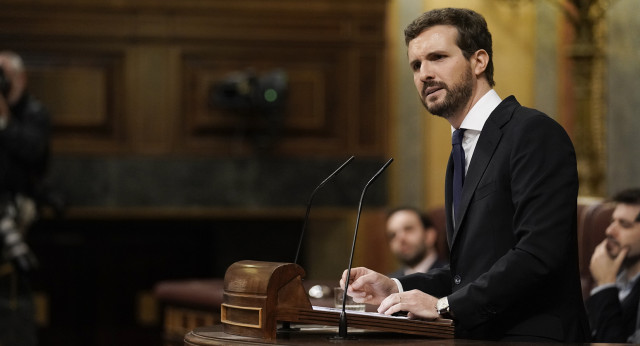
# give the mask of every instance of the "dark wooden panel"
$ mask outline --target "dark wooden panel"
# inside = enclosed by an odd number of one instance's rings
[[[37,50],[25,49],[20,51],[28,67],[29,79],[29,90],[43,102],[53,115],[54,145],[55,151],[74,152],[105,152],[121,151],[126,141],[123,122],[125,93],[124,76],[124,53],[116,51],[96,50],[85,50],[79,51],[78,47],[58,48],[57,49]]]
[[[347,68],[348,60],[344,53],[328,49],[308,49],[301,52],[288,47],[278,46],[274,47],[256,47],[250,50],[229,48],[208,52],[185,55],[183,64],[184,88],[185,132],[184,144],[186,148],[217,148],[224,150],[225,146],[232,146],[238,136],[249,137],[269,132],[269,116],[276,117],[283,123],[278,130],[278,150],[291,151],[299,147],[301,141],[307,141],[306,147],[327,151],[340,151],[347,146],[348,126],[348,117],[344,109],[339,109],[338,104],[347,104],[349,95]],[[276,114],[270,115],[257,111],[239,112],[218,107],[212,107],[208,102],[210,89],[213,84],[229,77],[229,73],[253,70],[259,75],[277,68],[281,69],[287,74],[289,82],[288,98],[285,107]],[[261,59],[258,63],[254,56],[258,51]]]
[[[52,110],[55,116],[54,150],[58,153],[129,154],[156,155],[168,154],[247,155],[268,146],[271,153],[283,155],[306,155],[310,153],[333,156],[345,154],[383,155],[385,151],[386,104],[384,54],[385,1],[347,0],[313,0],[302,3],[291,0],[254,1],[163,1],[147,0],[131,2],[96,0],[83,1],[59,0],[22,1],[10,0],[3,3],[3,10],[0,14],[0,42],[26,56],[34,91]],[[233,112],[209,107],[208,100],[210,86],[232,72],[253,69],[259,73],[280,67],[287,73],[290,80],[288,98],[281,119],[239,116]]]

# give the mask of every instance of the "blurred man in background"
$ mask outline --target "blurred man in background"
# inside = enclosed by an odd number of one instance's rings
[[[606,237],[595,249],[591,259],[590,270],[596,285],[586,303],[588,314],[590,320],[594,342],[626,342],[636,329],[638,309],[640,298],[640,189],[630,189],[619,192],[613,199],[616,204],[612,217],[612,221],[606,231]]]
[[[423,213],[415,208],[407,207],[401,207],[390,211],[387,215],[386,232],[389,243],[390,249],[398,261],[402,263],[402,268],[390,274],[389,277],[395,278],[419,272],[425,273],[430,269],[444,267],[448,262],[439,256],[436,246],[438,234],[431,220]]]
[[[0,57],[0,294],[0,345],[36,345],[37,339],[34,303],[28,280],[29,273],[37,267],[37,261],[23,237],[37,214],[36,202],[42,194],[41,182],[49,160],[50,118],[48,111],[27,91],[27,77],[23,61],[19,55],[10,51],[1,51]]]

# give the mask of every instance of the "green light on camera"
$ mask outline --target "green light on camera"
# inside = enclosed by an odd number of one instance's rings
[[[271,88],[268,89],[264,91],[264,99],[268,102],[274,102],[277,100],[278,96],[278,95],[277,91]]]

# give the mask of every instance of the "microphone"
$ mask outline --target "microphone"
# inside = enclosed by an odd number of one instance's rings
[[[299,244],[297,249],[295,258],[293,263],[297,264],[300,251],[309,216],[310,212],[310,208],[314,197],[317,191],[323,186],[332,178],[335,176],[355,158],[352,156],[347,160],[332,173],[326,178],[315,188],[310,196],[307,206],[306,213],[299,241]]]
[[[307,224],[310,212],[310,208],[314,197],[317,191],[336,175],[354,159],[354,156],[352,156],[348,159],[318,185],[313,191],[310,196],[307,206],[306,213],[302,229],[300,236],[295,258],[293,263],[297,264]],[[288,322],[283,322],[282,327],[278,330],[287,332],[288,331],[295,331],[299,329],[295,328],[292,328],[290,322],[286,321]]]
[[[392,162],[394,158],[391,158],[383,165],[365,185],[362,192],[359,204],[355,228],[351,251],[343,295],[343,301],[339,324],[339,331],[336,339],[347,339],[347,324],[346,311],[347,291],[350,279],[350,275],[358,230],[363,201],[366,191],[370,184],[378,178],[381,174]]]

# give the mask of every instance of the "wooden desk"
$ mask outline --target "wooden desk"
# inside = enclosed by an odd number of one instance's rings
[[[333,345],[337,344],[362,345],[487,345],[487,341],[476,341],[449,339],[435,339],[413,335],[362,330],[349,328],[348,336],[355,339],[343,340],[332,340],[338,333],[338,327],[298,325],[299,331],[289,332],[278,331],[276,340],[272,340],[228,334],[224,333],[222,325],[196,328],[185,336],[185,346],[235,345]],[[514,343],[513,345],[522,346],[522,343]],[[500,345],[509,345],[504,343]]]
[[[333,336],[337,335],[337,327],[302,325],[296,325],[301,330],[294,332],[278,332],[275,340],[238,336],[224,333],[222,325],[197,328],[185,335],[184,346],[236,345],[419,345],[460,346],[473,345],[516,346],[549,345],[549,343],[521,342],[496,342],[477,340],[451,339],[436,339],[414,335],[362,330],[349,328],[348,335],[355,339],[345,340],[331,340]],[[573,343],[562,345],[600,346],[627,345],[629,344],[600,343]]]

